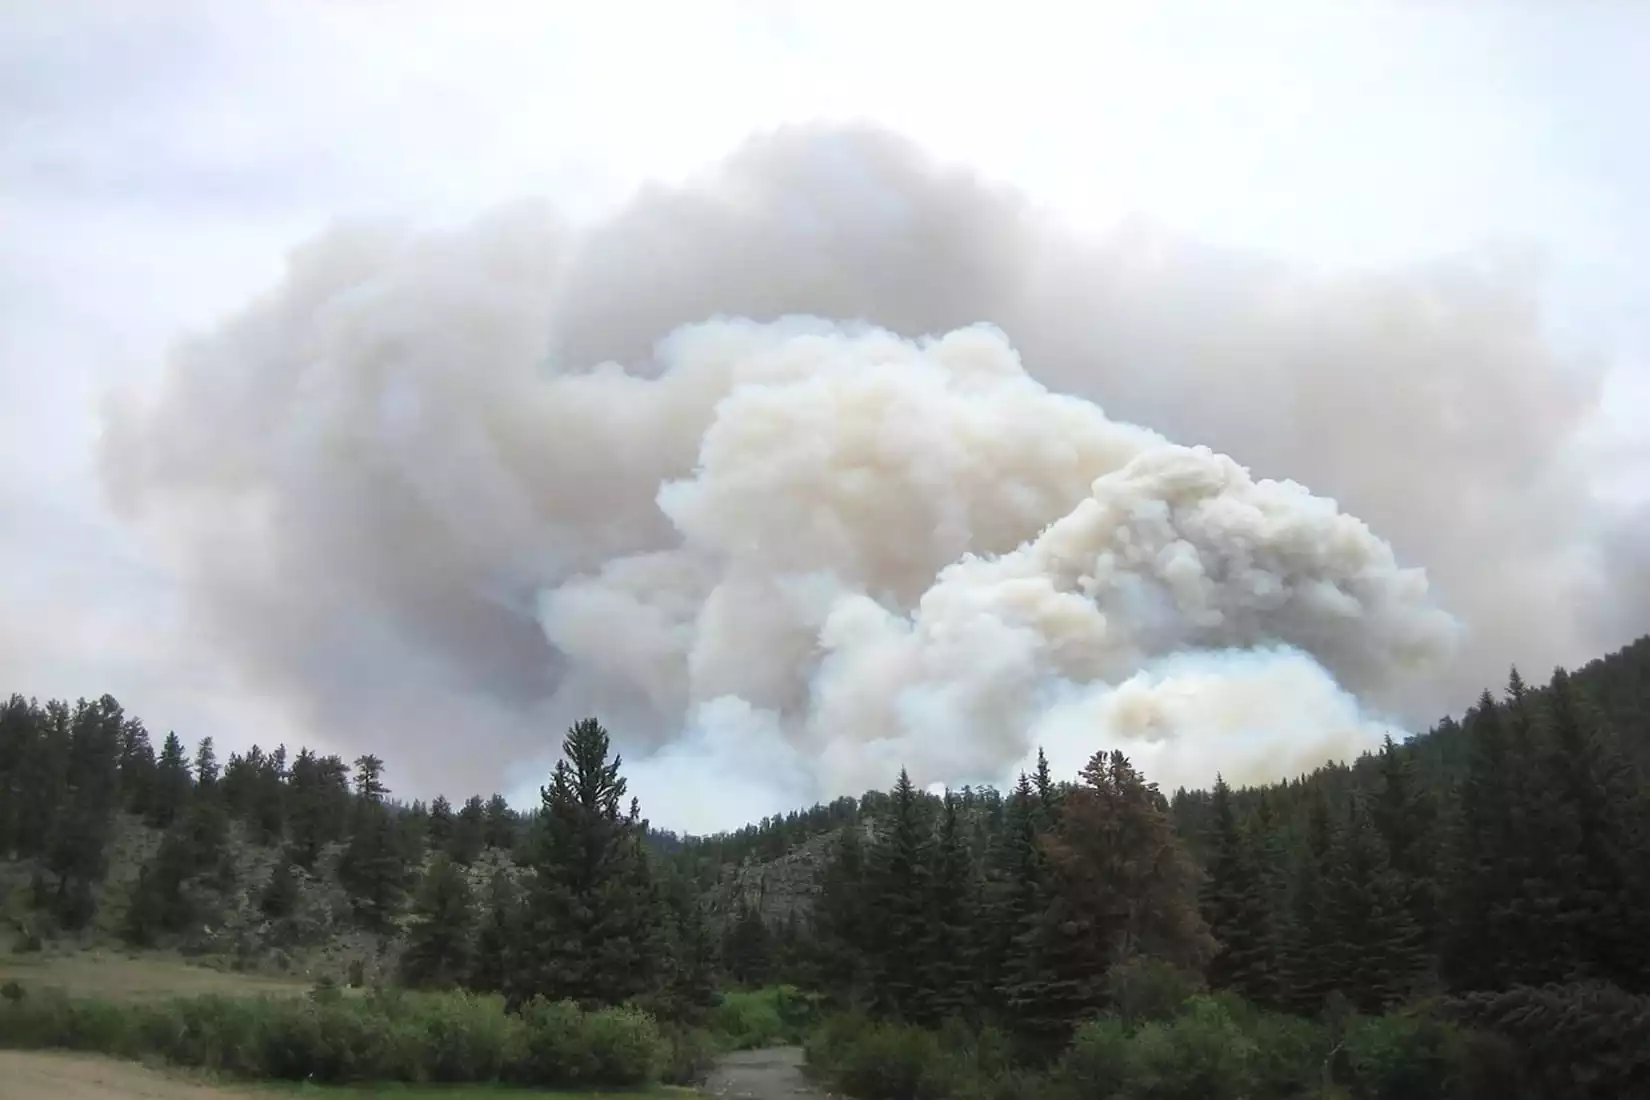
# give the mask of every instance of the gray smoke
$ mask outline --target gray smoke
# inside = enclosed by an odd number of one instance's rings
[[[872,129],[794,128],[754,139],[705,177],[679,189],[649,188],[603,225],[571,228],[548,206],[524,203],[443,235],[389,226],[341,226],[295,252],[282,285],[178,351],[159,394],[111,403],[101,461],[111,496],[180,573],[202,634],[309,729],[395,761],[404,791],[493,789],[508,765],[544,755],[571,719],[595,709],[662,774],[702,767],[792,799],[879,786],[903,762],[920,782],[999,778],[1041,740],[1073,755],[1128,736],[1164,782],[1282,774],[1364,746],[1383,729],[1371,713],[1422,721],[1502,678],[1512,661],[1537,672],[1621,641],[1600,570],[1642,568],[1643,555],[1609,545],[1573,445],[1598,405],[1597,374],[1550,351],[1537,301],[1539,271],[1516,254],[1487,252],[1396,270],[1321,273],[1205,246],[1144,224],[1080,240],[1012,194],[931,162],[904,140]]]

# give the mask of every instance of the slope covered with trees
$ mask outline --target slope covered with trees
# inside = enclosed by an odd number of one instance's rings
[[[1639,1034],[1650,986],[1650,638],[1534,689],[1515,672],[1460,719],[1357,760],[1267,787],[1162,793],[1120,751],[1099,751],[1074,781],[1052,777],[1045,762],[1006,793],[984,787],[928,796],[901,774],[891,789],[771,819],[736,833],[702,839],[652,831],[631,798],[606,733],[593,719],[576,725],[534,811],[517,814],[500,797],[404,804],[391,800],[383,761],[250,749],[220,763],[210,738],[190,750],[174,735],[154,741],[113,699],[41,705],[16,696],[0,708],[0,856],[11,870],[3,906],[25,945],[52,935],[116,934],[135,946],[179,944],[239,903],[269,943],[334,933],[301,917],[328,890],[335,922],[394,948],[384,976],[412,986],[500,991],[512,1007],[563,997],[591,1007],[629,1002],[667,1018],[690,1018],[714,1002],[716,987],[784,982],[815,991],[827,1005],[916,1034],[938,1027],[1003,1038],[1017,1067],[1062,1064],[1105,1039],[1092,1020],[1122,1020],[1124,1046],[1153,1026],[1153,1003],[1206,989],[1272,1021],[1397,1017],[1416,1011],[1513,1038],[1495,1058],[1538,1058],[1527,1080],[1560,1081],[1571,1060],[1614,1088],[1644,1083],[1637,1055],[1602,1055],[1579,1037]],[[707,893],[732,864],[778,858],[799,846],[828,847],[813,903],[776,923],[746,899],[707,921]],[[1522,1037],[1535,1017],[1555,1021],[1539,1045]],[[1173,1026],[1226,1027],[1191,1010]]]

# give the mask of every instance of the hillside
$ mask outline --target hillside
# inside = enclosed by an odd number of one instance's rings
[[[97,945],[168,951],[251,972],[339,980],[383,980],[394,973],[414,915],[414,896],[437,862],[457,868],[465,895],[480,907],[499,877],[517,888],[523,845],[536,827],[536,815],[514,813],[498,797],[399,805],[382,796],[384,764],[373,756],[360,757],[352,770],[337,758],[252,748],[219,765],[209,738],[187,760],[175,735],[154,752],[146,728],[111,699],[39,705],[15,696],[0,711],[0,772],[8,795],[0,821],[0,919],[20,949],[55,944],[59,951]],[[662,882],[695,898],[714,938],[726,942],[753,915],[768,932],[797,937],[813,924],[827,871],[842,852],[844,824],[857,823],[859,845],[869,847],[894,803],[884,792],[869,792],[712,837],[685,837],[649,829],[644,833]],[[1341,818],[1355,805],[1380,819],[1396,775],[1407,775],[1430,834],[1422,842],[1436,855],[1460,814],[1460,791],[1471,784],[1478,709],[1377,754],[1269,787],[1231,793],[1176,792],[1170,804],[1177,832],[1206,867],[1219,862],[1219,797],[1228,797],[1238,817],[1268,823],[1260,842],[1287,864],[1310,839],[1314,814]],[[1578,669],[1566,683],[1597,726],[1587,737],[1619,748],[1624,768],[1611,790],[1634,792],[1650,755],[1650,637]],[[957,796],[969,859],[986,874],[1017,796],[971,789]],[[1528,691],[1519,707],[1550,710],[1551,685]],[[1072,784],[1043,775],[1044,797],[1057,800]],[[943,802],[917,794],[936,821]]]

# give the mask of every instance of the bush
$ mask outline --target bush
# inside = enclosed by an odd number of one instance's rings
[[[1349,1027],[1344,1044],[1360,1094],[1375,1100],[1447,1100],[1458,1095],[1466,1050],[1459,1032],[1447,1023],[1424,1015],[1394,1015],[1359,1018]]]
[[[802,992],[791,986],[776,986],[750,991],[740,991],[727,993],[709,1015],[709,1027],[725,1050],[740,1050],[802,1042],[821,1017],[820,1001],[817,995]]]
[[[1113,1014],[1084,1021],[1057,1062],[1042,1072],[1013,1064],[1011,1039],[994,1029],[976,1031],[953,1019],[935,1032],[872,1020],[860,1014],[832,1015],[810,1036],[805,1047],[809,1069],[859,1100],[1270,1100],[1350,1098],[1376,1100],[1521,1100],[1526,1084],[1512,1081],[1505,1070],[1511,1055],[1489,1036],[1468,1032],[1431,1014],[1416,1012],[1379,1017],[1347,1016],[1332,1024],[1262,1011],[1231,995],[1192,995],[1170,1016],[1133,1024]],[[1632,1083],[1633,1089],[1575,1095],[1650,1095],[1630,1077],[1619,1075],[1611,1081]],[[1337,1068],[1335,1084],[1325,1093],[1324,1071],[1332,1062]],[[1623,1064],[1642,1055],[1625,1052]]]
[[[936,1100],[951,1093],[956,1077],[933,1033],[916,1027],[884,1023],[874,1027],[853,1046],[836,1071],[846,1092],[865,1100]]]
[[[1113,965],[1105,976],[1107,997],[1112,1010],[1131,1027],[1154,1021],[1167,1021],[1173,1019],[1190,999],[1202,991],[1203,985],[1196,977],[1160,960],[1136,956]]]
[[[704,1084],[722,1047],[708,1030],[675,1024],[661,1029],[662,1053],[661,1081],[667,1084],[692,1087]]]
[[[1085,1022],[1079,1027],[1070,1046],[1057,1067],[1056,1075],[1080,1096],[1110,1097],[1121,1092],[1130,1079],[1133,1036],[1120,1017],[1102,1017]]]
[[[1222,1002],[1200,996],[1187,1003],[1181,1015],[1171,1022],[1151,1022],[1136,1032],[1130,1045],[1128,1060],[1129,1095],[1140,1100],[1241,1100],[1250,1094],[1251,1065],[1255,1054],[1255,1042],[1240,1029]]]
[[[0,1003],[0,1044],[25,1048],[53,1047],[100,1052],[123,1057],[154,1057],[176,1065],[202,1068],[238,1077],[314,1081],[327,1085],[365,1082],[460,1083],[506,1081],[540,1087],[634,1087],[654,1082],[664,1067],[667,1048],[651,1018],[630,1008],[583,1012],[570,1003],[531,1002],[520,1016],[506,1015],[501,998],[458,993],[416,994],[386,989],[355,998],[343,998],[335,988],[320,988],[308,998],[238,998],[210,996],[151,1003],[117,1004],[45,994]]]

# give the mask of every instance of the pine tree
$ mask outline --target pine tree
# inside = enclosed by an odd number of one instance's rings
[[[699,1019],[704,1011],[717,1003],[715,945],[700,902],[697,884],[683,873],[670,874],[661,885],[661,895],[664,900],[670,925],[666,955],[670,966],[670,976],[659,1016],[691,1023]]]
[[[32,827],[26,816],[31,800],[40,798],[42,791],[30,789],[31,771],[43,752],[37,709],[21,696],[14,694],[0,708],[0,859],[33,854],[25,839]]]
[[[467,984],[470,989],[480,992],[499,992],[505,990],[506,976],[512,971],[515,946],[519,937],[520,894],[510,874],[502,868],[495,871],[491,878],[476,938],[471,970]]]
[[[151,946],[162,936],[183,931],[196,917],[195,899],[184,890],[186,881],[196,873],[197,867],[188,832],[181,823],[166,834],[154,856],[143,866],[129,896],[123,931],[124,938],[135,946]]]
[[[867,874],[862,825],[854,821],[844,827],[839,834],[830,860],[822,871],[814,915],[819,967],[828,989],[841,1001],[850,1001],[868,979],[868,954],[870,950],[870,923],[867,905]]]
[[[270,880],[261,895],[259,905],[261,913],[270,920],[281,920],[290,916],[295,910],[298,900],[298,887],[294,865],[289,859],[282,858],[275,863]]]
[[[924,948],[929,892],[928,882],[930,825],[907,772],[902,769],[893,793],[887,820],[879,823],[878,837],[869,854],[868,871],[869,891],[877,918],[873,926],[871,966],[872,995],[879,1010],[894,1018],[921,1019],[923,1006]]]
[[[444,796],[438,795],[430,804],[427,828],[427,839],[430,849],[438,851],[447,851],[450,845],[455,823],[450,801]]]
[[[93,888],[102,878],[105,867],[105,848],[112,833],[118,790],[118,766],[123,718],[121,708],[110,696],[104,696],[95,704],[81,699],[70,722],[66,775],[66,799],[55,821],[51,846],[47,853],[47,868],[56,880],[53,908],[59,921],[67,928],[80,929],[89,922],[95,909]]]
[[[1057,821],[1059,798],[1059,791],[1054,781],[1044,750],[1039,747],[1034,775],[1034,786],[1036,793],[1039,816],[1038,827],[1044,831],[1052,828]]]
[[[516,840],[516,817],[503,796],[495,793],[486,803],[484,815],[483,836],[485,846],[505,851],[513,850]]]
[[[1336,833],[1330,856],[1326,889],[1334,946],[1332,954],[1338,988],[1359,1011],[1376,1015],[1404,1001],[1413,991],[1426,963],[1419,931],[1411,917],[1404,881],[1391,870],[1384,847],[1360,796],[1352,796],[1346,827]]]
[[[989,884],[986,952],[981,981],[991,1003],[1006,1013],[1033,1010],[1051,978],[1045,973],[1040,956],[1041,923],[1048,903],[1048,878],[1037,799],[1029,778],[1022,773],[1007,806],[1005,823],[994,857],[993,881]]]
[[[1121,752],[1098,753],[1081,772],[1081,782],[1063,799],[1059,822],[1049,839],[1050,905],[1039,926],[1042,969],[1051,978],[1035,1004],[1020,989],[1021,1022],[1030,1037],[1063,1043],[1078,1020],[1104,1008],[1107,1001],[1106,976],[1113,963],[1138,956],[1157,959],[1186,970],[1201,970],[1216,947],[1198,910],[1199,872],[1175,832],[1166,801]]]
[[[452,834],[447,851],[454,860],[464,866],[470,866],[481,854],[485,845],[485,804],[479,796],[472,796],[464,804],[455,818]]]
[[[1213,793],[1213,830],[1208,842],[1212,855],[1202,897],[1202,913],[1219,946],[1209,965],[1208,980],[1212,989],[1231,989],[1258,1005],[1273,1006],[1277,1001],[1276,947],[1272,912],[1267,889],[1249,831],[1240,825],[1233,809],[1230,789],[1222,777],[1217,777]]]
[[[1443,931],[1441,966],[1451,990],[1495,990],[1505,986],[1512,962],[1522,957],[1522,944],[1515,943],[1508,916],[1518,885],[1515,869],[1523,859],[1517,851],[1512,806],[1518,795],[1510,738],[1503,724],[1501,709],[1486,690],[1464,726],[1471,745],[1467,774],[1457,794],[1457,817],[1451,837],[1447,924]]]
[[[958,799],[948,791],[944,797],[942,822],[932,856],[925,923],[926,933],[923,953],[927,970],[921,1015],[932,1022],[967,1015],[975,1009],[977,964],[974,951],[977,891],[973,863],[960,817]]]
[[[760,986],[768,980],[770,972],[772,943],[769,931],[758,909],[750,903],[748,898],[741,897],[727,928],[722,951],[724,969],[735,984],[746,987]]]
[[[193,783],[190,766],[185,754],[183,744],[174,731],[167,735],[157,762],[154,791],[147,819],[149,826],[162,829],[169,828],[186,810]]]
[[[537,995],[589,1004],[615,1004],[660,989],[665,972],[662,915],[642,842],[643,828],[634,799],[627,816],[620,808],[626,785],[620,774],[621,757],[609,758],[609,735],[596,720],[588,718],[572,727],[564,742],[564,755],[541,793],[542,808],[528,860],[532,872],[523,909],[522,935],[507,983],[510,1002],[516,1006]]]
[[[212,795],[216,793],[221,773],[216,757],[213,737],[207,736],[199,742],[194,764],[195,790],[198,795]]]
[[[140,721],[129,719],[122,724],[118,772],[119,798],[122,806],[127,812],[146,817],[154,788],[156,760],[147,730]]]
[[[1434,793],[1419,781],[1412,755],[1387,735],[1378,759],[1379,783],[1369,811],[1389,857],[1391,868],[1400,881],[1407,909],[1428,952],[1436,948],[1437,929],[1437,900],[1438,816]]]
[[[335,756],[320,758],[308,749],[302,749],[292,764],[287,793],[288,813],[289,855],[301,867],[313,870],[324,846],[345,836],[351,798],[347,770],[342,760]]]
[[[1286,1008],[1300,1015],[1314,1016],[1322,1012],[1330,995],[1338,988],[1341,976],[1330,883],[1334,875],[1333,861],[1337,843],[1329,805],[1321,786],[1308,794],[1306,838],[1297,859],[1285,947],[1281,998]]]
[[[375,756],[365,755],[356,760],[355,799],[355,819],[347,848],[338,866],[338,878],[349,894],[354,912],[365,928],[386,931],[400,908],[406,892],[407,869],[392,819],[383,801],[388,792],[382,780],[383,762]]]
[[[448,857],[439,854],[432,862],[415,896],[401,966],[403,982],[415,988],[447,988],[458,984],[474,972],[475,961],[472,943],[474,920],[471,892],[463,871]]]
[[[1539,819],[1540,842],[1548,853],[1545,863],[1553,868],[1554,901],[1547,909],[1545,941],[1569,940],[1573,971],[1560,976],[1570,980],[1605,978],[1633,991],[1650,988],[1645,942],[1647,902],[1644,875],[1648,855],[1638,826],[1645,821],[1644,795],[1610,732],[1602,728],[1594,711],[1578,694],[1568,674],[1558,668],[1548,688],[1546,701],[1552,736],[1541,770],[1546,779]]]

